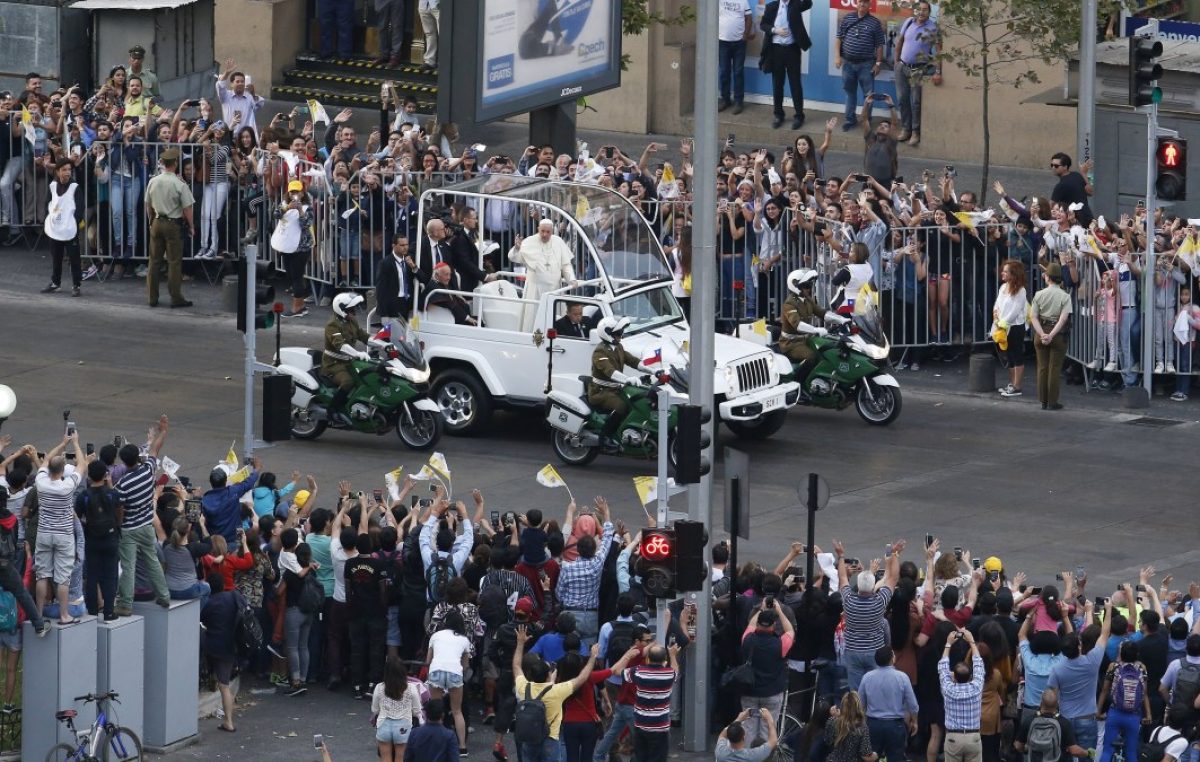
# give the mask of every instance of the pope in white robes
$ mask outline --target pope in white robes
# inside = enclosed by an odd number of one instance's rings
[[[547,218],[539,222],[537,235],[523,239],[510,253],[510,260],[525,267],[525,282],[523,298],[537,302],[542,294],[559,289],[564,283],[574,283],[576,279],[573,263],[573,253],[563,239],[554,233],[554,223]],[[532,332],[535,327],[538,304],[525,304],[522,316],[522,330]]]

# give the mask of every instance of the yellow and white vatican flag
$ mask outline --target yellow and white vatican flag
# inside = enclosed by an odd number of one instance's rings
[[[536,477],[536,481],[541,485],[550,488],[562,487],[566,489],[571,500],[574,501],[573,495],[570,490],[566,482],[552,465],[548,464],[537,472]]]
[[[330,124],[330,119],[324,107],[315,99],[309,99],[307,103],[314,126],[321,123]]]
[[[394,503],[400,499],[400,484],[403,473],[403,466],[400,466],[395,469],[386,473],[384,478],[390,501]]]

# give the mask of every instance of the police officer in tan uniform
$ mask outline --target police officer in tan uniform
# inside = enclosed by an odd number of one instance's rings
[[[147,271],[148,306],[157,307],[159,299],[159,270],[164,256],[168,266],[168,288],[172,308],[190,307],[193,303],[184,298],[181,291],[182,275],[182,225],[186,223],[191,235],[195,236],[193,217],[194,198],[188,186],[177,174],[180,155],[177,149],[165,150],[160,157],[164,170],[151,178],[145,189],[145,211],[150,221],[149,260]]]
[[[350,362],[355,359],[364,360],[370,359],[370,354],[353,346],[357,342],[366,343],[369,339],[368,333],[358,325],[355,315],[356,308],[365,301],[358,293],[345,292],[335,297],[332,303],[333,315],[325,328],[321,371],[338,389],[331,401],[329,413],[331,417],[339,417],[343,423],[350,424],[343,409],[348,397],[355,385],[355,377]]]
[[[793,361],[802,364],[794,376],[802,384],[811,368],[816,364],[816,353],[809,343],[810,337],[827,335],[827,329],[812,324],[815,318],[838,324],[846,322],[848,318],[819,306],[812,293],[818,274],[814,269],[802,268],[788,274],[787,284],[790,295],[784,303],[780,320],[782,330],[779,342],[780,351]]]
[[[601,433],[602,446],[611,450],[619,446],[613,437],[628,412],[628,405],[621,391],[626,384],[640,384],[638,377],[626,375],[622,370],[627,366],[636,368],[641,371],[650,372],[636,357],[624,350],[620,343],[621,337],[631,321],[626,317],[606,317],[597,325],[596,330],[601,341],[593,351],[591,367],[591,381],[588,392],[588,403],[594,408],[610,411],[610,415]]]
[[[1066,330],[1072,309],[1070,296],[1061,287],[1063,277],[1061,265],[1056,261],[1042,267],[1046,286],[1035,294],[1031,309],[1031,322],[1035,334],[1034,345],[1037,362],[1037,384],[1038,396],[1043,410],[1061,410],[1063,406],[1058,402],[1062,369],[1067,349]]]

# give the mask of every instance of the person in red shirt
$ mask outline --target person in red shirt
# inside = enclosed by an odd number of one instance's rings
[[[240,546],[236,555],[229,553],[224,537],[218,534],[212,536],[212,553],[203,557],[202,561],[206,578],[213,571],[218,572],[224,577],[227,591],[236,589],[234,582],[234,572],[249,570],[254,566],[254,558],[249,550],[244,530],[239,528],[236,533]]]
[[[964,629],[972,616],[983,576],[981,571],[975,570],[971,576],[971,583],[967,590],[967,600],[965,605],[958,607],[962,594],[958,586],[951,584],[943,588],[939,599],[940,607],[934,607],[932,591],[928,587],[924,594],[925,612],[922,630],[915,643],[922,648],[932,636],[939,621],[949,621],[959,629]]]
[[[614,673],[619,674],[636,659],[641,660],[641,647],[634,645],[609,668],[602,670],[593,670],[586,684],[563,703],[562,725],[560,737],[566,749],[566,762],[592,762],[599,734],[598,730],[600,719],[595,702],[595,686],[601,684]],[[582,672],[586,660],[577,652],[565,654],[556,664],[556,682],[570,681]]]

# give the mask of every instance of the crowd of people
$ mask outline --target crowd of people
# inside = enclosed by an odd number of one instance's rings
[[[5,453],[0,506],[0,647],[6,650],[5,710],[11,713],[23,618],[37,635],[89,613],[109,620],[132,614],[132,602],[198,599],[204,671],[223,695],[222,730],[236,732],[235,674],[271,682],[284,701],[316,687],[370,703],[381,759],[415,760],[468,756],[468,729],[491,733],[491,754],[501,762],[514,750],[523,762],[604,761],[629,753],[638,762],[665,762],[686,695],[680,675],[695,663],[696,628],[712,628],[714,679],[710,697],[720,762],[763,760],[778,747],[810,762],[928,759],[1043,762],[1093,757],[1179,762],[1200,751],[1200,583],[1180,590],[1147,566],[1134,584],[1097,591],[1082,566],[1036,584],[992,555],[984,559],[929,534],[915,561],[906,559],[907,541],[889,542],[881,559],[855,558],[835,539],[830,553],[797,542],[773,568],[752,560],[734,567],[724,541],[711,547],[712,621],[701,623],[691,602],[658,600],[643,590],[638,557],[641,535],[615,520],[604,497],[585,507],[571,501],[563,515],[490,511],[478,489],[465,501],[452,499],[441,483],[419,493],[411,476],[384,489],[359,489],[345,481],[322,493],[315,479],[293,471],[286,483],[255,459],[241,468],[228,457],[209,473],[207,490],[191,484],[165,453],[171,423],[164,415],[148,427],[145,444],[120,442],[84,448],[73,430],[46,453],[29,444]],[[808,551],[815,557],[810,578],[801,564]],[[658,631],[658,612],[665,608],[667,631]]]
[[[487,145],[466,143],[455,126],[419,114],[416,102],[384,86],[378,127],[364,135],[352,126],[350,109],[328,116],[306,105],[260,120],[263,99],[233,60],[222,64],[213,93],[165,108],[141,46],[132,47],[128,65],[113,67],[103,85],[90,95],[74,86],[43,94],[41,77],[31,72],[21,93],[0,93],[0,225],[8,225],[10,244],[30,225],[41,225],[50,243],[52,271],[46,294],[65,289],[63,259],[70,260],[72,295],[81,296],[85,279],[147,276],[147,303],[157,305],[160,271],[165,270],[171,306],[190,306],[181,286],[189,277],[220,277],[217,262],[234,259],[253,243],[287,273],[292,318],[343,289],[395,288],[406,317],[416,303],[410,271],[469,292],[497,271],[515,271],[511,247],[539,230],[544,210],[507,201],[458,203],[426,212],[425,230],[418,227],[421,192],[479,178],[514,176],[568,180],[610,188],[625,197],[666,253],[677,297],[686,310],[692,291],[690,235],[694,145],[686,138],[676,148],[652,141],[638,154],[609,145],[558,154],[551,145],[529,146],[518,156],[486,154]],[[862,128],[862,170],[838,177],[825,166],[836,117],[824,124],[823,140],[803,132],[780,151],[725,142],[717,169],[717,279],[718,329],[726,333],[758,318],[777,324],[788,296],[787,277],[801,267],[816,270],[815,298],[823,304],[852,304],[864,290],[878,300],[898,370],[956,358],[975,345],[995,341],[1010,375],[999,394],[1022,395],[1024,361],[1032,345],[1052,368],[1071,358],[1066,380],[1116,390],[1138,383],[1143,371],[1174,377],[1173,401],[1188,399],[1199,313],[1192,296],[1200,230],[1188,220],[1156,209],[1153,271],[1146,258],[1145,212],[1093,214],[1091,162],[1076,166],[1065,152],[1050,158],[1055,185],[1044,195],[995,183],[991,200],[957,187],[954,167],[904,178],[897,145],[919,135],[919,108],[872,92],[850,99],[843,127]],[[652,246],[629,229],[627,216],[609,215],[583,226],[599,249]],[[1046,371],[1038,394],[1048,408],[1058,404],[1058,374]],[[1064,296],[1046,296],[1033,320],[1034,296],[1051,281]],[[568,223],[555,212],[551,224],[575,248]],[[1153,278],[1152,304],[1143,304],[1141,281]],[[1142,333],[1151,334],[1152,354],[1142,358]],[[927,8],[914,16],[914,26],[926,28]],[[742,37],[756,32],[743,16]],[[591,214],[586,204],[566,214]]]

